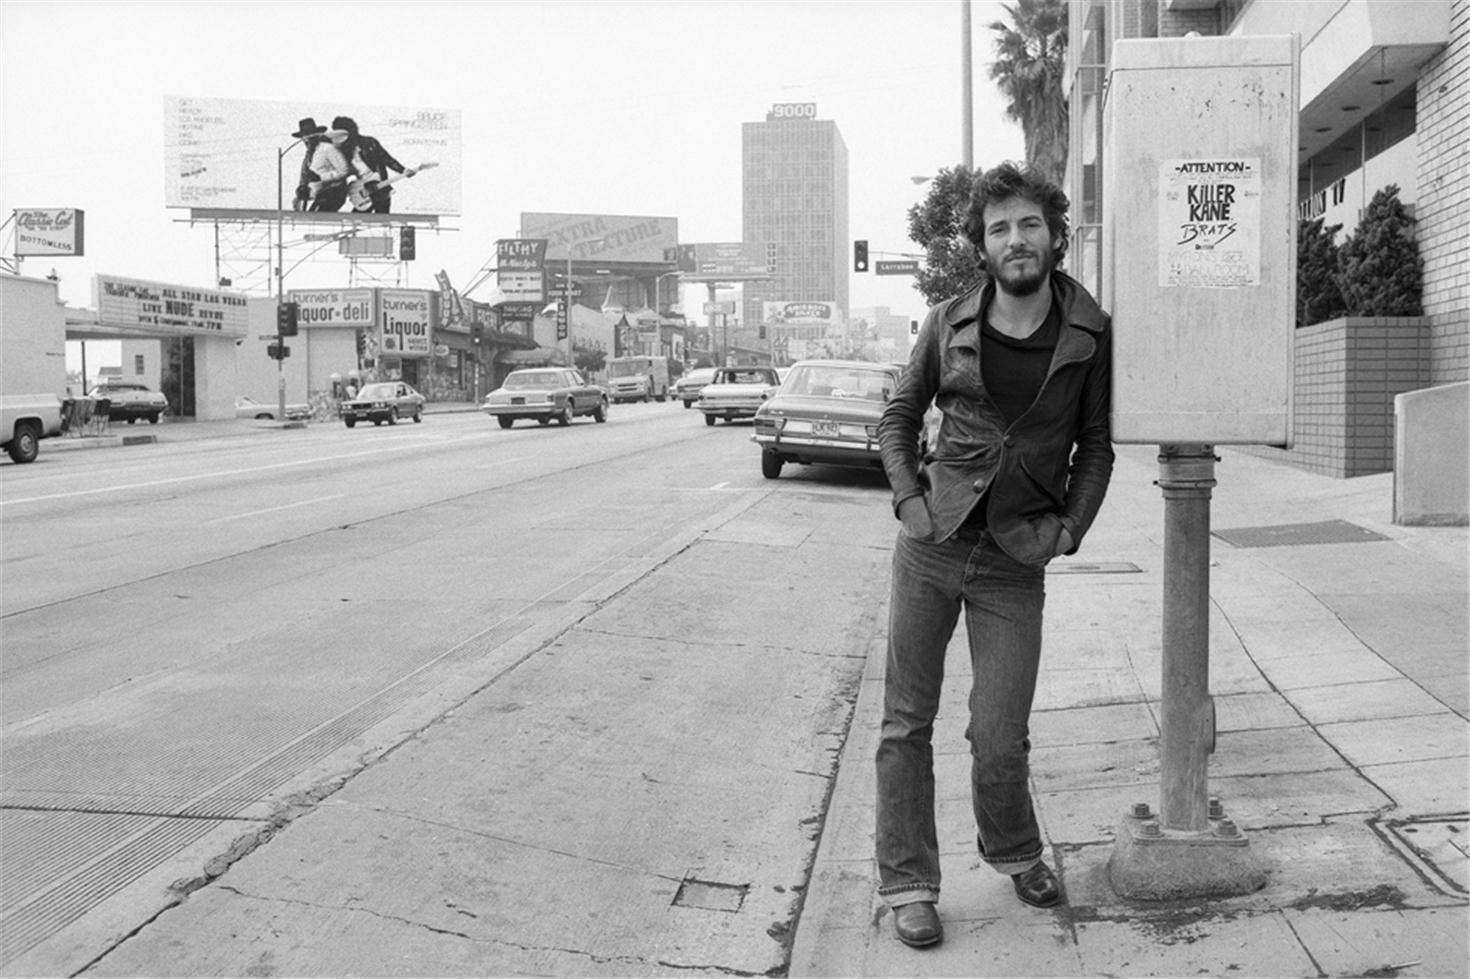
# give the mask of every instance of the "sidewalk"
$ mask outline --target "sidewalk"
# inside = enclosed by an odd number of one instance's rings
[[[944,857],[943,944],[923,951],[902,946],[873,890],[873,762],[881,710],[883,652],[870,656],[794,947],[790,975],[1141,976],[1467,976],[1467,786],[1466,529],[1397,527],[1391,522],[1392,474],[1336,481],[1223,447],[1212,501],[1210,667],[1218,734],[1208,785],[1267,868],[1267,886],[1250,896],[1150,904],[1124,901],[1111,890],[1107,866],[1118,826],[1133,802],[1158,808],[1163,512],[1154,447],[1122,445],[1109,497],[1079,556],[1057,562],[1049,579],[1045,649],[1032,729],[1033,787],[1048,853],[1069,894],[1066,906],[1040,911],[1018,903],[1010,883],[978,861],[968,795],[968,755],[963,733],[970,667],[962,629],[950,649],[952,667],[935,735],[941,848]]]

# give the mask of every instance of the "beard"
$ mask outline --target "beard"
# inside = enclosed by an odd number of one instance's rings
[[[998,289],[1014,296],[1029,296],[1035,294],[1048,279],[1056,264],[1056,250],[1049,245],[1039,252],[1032,250],[1013,250],[1003,258],[987,253],[987,270],[996,283]],[[1036,260],[1035,269],[1016,268],[1007,260],[1019,255],[1030,256]]]

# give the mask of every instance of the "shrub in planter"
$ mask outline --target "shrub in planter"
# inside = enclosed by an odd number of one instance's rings
[[[1389,185],[1375,194],[1357,228],[1339,251],[1339,268],[1336,281],[1346,305],[1346,315],[1367,317],[1422,316],[1422,261],[1412,234],[1413,219],[1398,197],[1398,185]]]
[[[1296,310],[1297,327],[1308,326],[1344,315],[1346,306],[1337,284],[1339,266],[1339,250],[1335,242],[1336,234],[1343,227],[1339,224],[1324,227],[1324,219],[1320,217],[1299,223]]]

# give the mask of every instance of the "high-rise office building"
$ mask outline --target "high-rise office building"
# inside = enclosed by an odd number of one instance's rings
[[[742,124],[743,241],[774,245],[775,271],[771,280],[746,284],[740,322],[748,327],[761,323],[762,301],[809,301],[835,303],[839,318],[848,312],[848,150],[834,121],[817,119],[813,103],[775,104],[764,121]]]

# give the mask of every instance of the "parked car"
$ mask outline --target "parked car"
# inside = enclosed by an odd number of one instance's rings
[[[682,401],[684,408],[691,408],[698,399],[702,389],[712,381],[716,372],[714,368],[699,368],[691,371],[682,376],[675,384],[675,397]]]
[[[882,412],[897,386],[902,369],[892,364],[833,360],[807,360],[796,363],[774,398],[767,401],[756,413],[752,438],[761,448],[761,470],[766,479],[778,478],[785,463],[822,464],[881,468],[877,431]]]
[[[237,418],[268,420],[276,420],[279,404],[265,404],[243,395],[235,398]],[[285,420],[305,420],[311,416],[312,410],[310,404],[300,403],[295,404],[287,403],[285,407]]]
[[[169,402],[164,394],[154,391],[142,383],[110,380],[96,385],[88,394],[93,400],[108,400],[107,414],[110,421],[124,420],[131,424],[144,417],[152,424],[156,424],[169,408]]]
[[[391,426],[406,416],[416,423],[421,422],[425,397],[409,385],[401,381],[365,383],[353,398],[342,402],[339,411],[347,428],[353,428],[358,421],[371,421],[377,426],[386,421]]]
[[[721,416],[728,421],[753,417],[759,407],[775,394],[780,382],[774,368],[762,366],[718,367],[713,380],[700,391],[699,408],[704,414],[706,424],[712,426]]]
[[[607,421],[609,399],[606,391],[589,383],[579,371],[568,368],[548,367],[521,369],[508,374],[502,386],[486,395],[481,407],[486,414],[496,419],[501,428],[510,429],[517,419],[531,418],[546,426],[554,419],[561,425],[568,425],[576,415],[590,415],[598,424]]]

